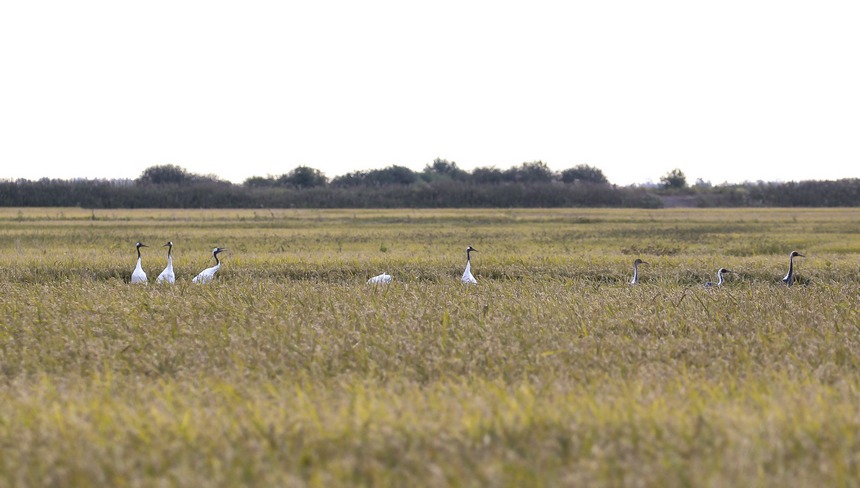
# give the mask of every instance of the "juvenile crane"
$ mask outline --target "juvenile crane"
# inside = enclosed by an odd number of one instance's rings
[[[217,247],[213,249],[213,256],[216,262],[215,266],[205,269],[199,273],[196,277],[193,278],[192,282],[195,283],[205,284],[211,282],[221,265],[218,254],[226,250],[226,248],[219,248]]]
[[[470,259],[470,252],[479,252],[470,246],[468,246],[466,250],[467,256],[467,261],[464,273],[461,279],[464,284],[478,284],[471,272]]]
[[[366,282],[369,284],[387,284],[391,282],[392,278],[391,274],[384,273],[371,278]]]
[[[705,283],[704,286],[707,288],[714,287],[719,287],[725,282],[723,274],[726,273],[732,273],[732,271],[725,268],[720,268],[717,273],[718,278],[718,282],[715,283],[710,281]]]
[[[172,241],[170,241],[162,247],[168,247],[168,258],[167,267],[161,272],[157,278],[157,283],[166,283],[173,284],[175,281],[175,276],[173,268],[172,257],[172,249],[173,245]]]
[[[634,270],[632,279],[629,283],[630,285],[634,285],[638,284],[639,279],[638,276],[638,266],[641,264],[650,264],[638,258],[633,262],[633,264]]]
[[[141,256],[140,247],[149,247],[137,241],[136,245],[138,257],[136,265],[133,272],[131,276],[131,284],[147,283],[147,278],[146,274],[143,270],[141,264]]]
[[[792,286],[794,279],[794,270],[793,259],[796,257],[806,257],[797,251],[792,251],[790,255],[790,263],[788,271],[786,275],[782,280],[787,286]]]

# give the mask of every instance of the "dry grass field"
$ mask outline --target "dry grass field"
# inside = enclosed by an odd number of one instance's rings
[[[858,486],[860,476],[860,209],[689,210],[108,210],[4,208],[0,218],[0,486]],[[211,248],[226,247],[222,267],[210,285],[193,285],[190,278],[212,263]],[[175,286],[158,286],[153,281],[166,264],[166,241],[174,241]],[[144,241],[143,262],[150,284],[129,285],[137,241]],[[796,261],[799,283],[789,288],[781,283],[792,249],[807,254]],[[476,247],[471,267],[480,284],[469,287],[460,284],[467,245]],[[703,288],[721,266],[735,271],[720,289]],[[384,271],[395,276],[390,286],[369,286],[364,281]],[[627,286],[636,257],[645,259],[638,286]]]

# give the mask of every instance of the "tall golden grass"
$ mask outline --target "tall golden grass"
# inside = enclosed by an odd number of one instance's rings
[[[856,210],[389,210],[377,211],[0,209],[0,486],[560,486],[852,486],[860,479],[860,291],[860,212]],[[190,278],[209,265],[215,245],[229,248],[213,284],[194,286]],[[142,287],[128,284],[138,239],[146,244],[142,263],[152,282]],[[157,286],[153,279],[165,266],[167,240],[173,240],[177,285]],[[799,284],[790,288],[781,285],[791,250],[807,254],[798,263]],[[472,262],[479,286],[460,285],[467,244],[479,249]],[[720,266],[736,271],[719,290],[702,288]],[[395,276],[391,286],[368,286],[365,279],[384,271]],[[645,258],[638,287],[627,286],[635,257]]]

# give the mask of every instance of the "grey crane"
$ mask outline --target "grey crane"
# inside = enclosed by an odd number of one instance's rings
[[[650,264],[638,258],[633,262],[633,266],[634,270],[632,279],[629,283],[630,285],[634,285],[638,284],[639,279],[638,276],[638,266],[641,264]]]
[[[797,251],[792,251],[790,255],[790,263],[788,271],[786,275],[782,280],[787,286],[791,286],[794,282],[794,268],[793,259],[796,257],[806,257]]]

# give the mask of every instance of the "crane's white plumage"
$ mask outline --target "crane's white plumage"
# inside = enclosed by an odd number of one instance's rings
[[[161,272],[157,278],[157,283],[166,283],[173,284],[175,281],[175,276],[173,268],[172,257],[172,249],[173,245],[171,241],[166,244],[162,247],[168,247],[168,258],[167,267]]]
[[[638,258],[633,262],[633,264],[634,270],[632,279],[629,283],[629,284],[634,285],[638,284],[639,279],[638,276],[638,266],[641,264],[650,264]]]
[[[471,272],[470,257],[470,252],[479,252],[470,246],[466,248],[467,257],[467,261],[464,273],[461,279],[464,284],[478,284]]]
[[[790,255],[790,264],[789,269],[786,275],[782,280],[787,286],[792,286],[794,279],[794,270],[793,261],[794,257],[805,257],[805,256],[796,251],[792,251]]]
[[[219,270],[221,264],[218,258],[219,253],[226,250],[225,248],[219,248],[217,247],[213,249],[213,256],[216,261],[216,265],[212,267],[206,269],[199,273],[192,281],[194,283],[198,283],[205,284],[211,282],[215,274]]]
[[[732,271],[725,268],[720,268],[717,273],[718,278],[718,282],[715,283],[710,281],[705,283],[704,286],[707,288],[718,286],[721,286],[724,282],[724,273],[732,273]]]
[[[131,284],[145,283],[147,282],[147,278],[146,274],[143,270],[141,264],[141,258],[140,247],[149,247],[137,241],[136,245],[138,257],[137,261],[136,266],[131,276]]]
[[[369,284],[387,284],[391,282],[392,278],[391,274],[384,273],[371,278],[366,282]]]

